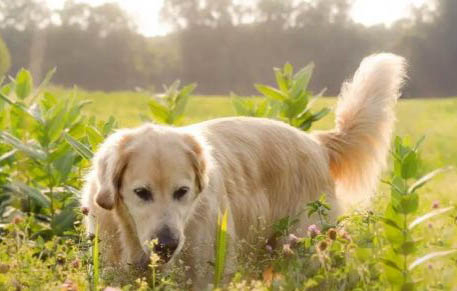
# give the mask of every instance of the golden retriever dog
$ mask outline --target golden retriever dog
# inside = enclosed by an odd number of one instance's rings
[[[394,120],[393,108],[405,78],[405,60],[393,54],[384,53],[365,57],[352,80],[343,85],[336,111],[336,128],[329,131],[306,133],[279,121],[260,118],[238,117],[217,119],[180,128],[151,124],[132,129],[122,129],[109,136],[96,153],[83,190],[82,205],[89,210],[86,220],[87,232],[92,233],[98,223],[103,247],[101,251],[106,265],[146,267],[150,256],[149,242],[154,239],[158,241],[154,248],[166,269],[177,257],[190,267],[189,275],[195,286],[204,286],[212,281],[214,257],[218,215],[227,211],[229,242],[226,271],[230,273],[236,263],[235,248],[238,241],[255,242],[260,233],[252,230],[258,227],[263,231],[262,236],[267,238],[275,235],[271,225],[283,217],[296,215],[301,218],[292,231],[303,236],[307,226],[314,222],[301,214],[305,204],[325,195],[332,208],[331,217],[336,218],[349,201],[358,201],[360,197],[368,197],[374,190],[389,149]]]

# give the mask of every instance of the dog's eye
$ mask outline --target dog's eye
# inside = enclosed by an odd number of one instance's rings
[[[189,189],[188,187],[184,186],[182,187],[181,187],[173,193],[173,195],[174,199],[179,200],[188,193]]]
[[[152,195],[149,189],[142,187],[134,189],[135,194],[140,198],[145,201],[153,200],[152,199]]]

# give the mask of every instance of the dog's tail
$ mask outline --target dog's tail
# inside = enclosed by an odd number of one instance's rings
[[[374,190],[380,173],[384,166],[391,141],[391,136],[395,119],[393,106],[400,95],[400,90],[406,76],[406,63],[402,57],[386,53],[367,56],[361,63],[352,80],[343,84],[336,110],[336,126],[334,130],[316,133],[317,138],[326,148],[328,152],[331,173],[336,183],[336,190],[339,199],[355,201],[367,198]]]

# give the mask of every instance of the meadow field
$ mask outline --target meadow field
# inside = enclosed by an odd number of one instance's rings
[[[447,250],[457,250],[457,212],[447,207],[457,205],[457,98],[440,99],[401,99],[396,106],[397,121],[394,135],[402,136],[404,144],[396,140],[394,153],[417,151],[411,146],[425,135],[414,175],[405,179],[409,184],[435,169],[450,166],[455,168],[437,176],[417,191],[420,203],[414,209],[395,219],[406,222],[406,214],[410,215],[408,221],[425,214],[432,213],[422,221],[438,215],[437,211],[445,210],[444,214],[415,231],[412,240],[409,229],[402,232],[408,240],[399,252],[405,256],[401,260],[390,251],[392,221],[387,210],[393,187],[381,182],[369,210],[356,209],[344,218],[345,223],[336,225],[325,224],[318,226],[322,232],[299,239],[292,250],[254,250],[241,262],[236,274],[230,284],[223,285],[222,289],[237,290],[455,290],[457,266],[455,254],[442,259],[430,259],[444,255]],[[2,133],[2,139],[7,143],[1,148],[4,173],[0,180],[8,190],[10,183],[20,188],[16,192],[29,192],[29,199],[48,205],[47,195],[51,197],[51,210],[25,203],[21,199],[11,204],[14,210],[0,209],[13,218],[8,222],[5,214],[0,230],[0,290],[40,290],[45,287],[51,290],[100,290],[116,281],[106,275],[100,276],[97,248],[84,238],[84,230],[81,224],[81,213],[71,214],[79,207],[74,202],[82,182],[82,174],[89,164],[90,154],[79,151],[72,153],[69,144],[76,149],[83,143],[89,151],[94,150],[112,128],[84,120],[85,131],[78,126],[56,125],[55,118],[62,115],[51,110],[59,107],[59,98],[51,97],[77,96],[77,100],[91,100],[90,104],[73,115],[95,116],[97,120],[106,121],[112,116],[118,121],[118,127],[134,127],[144,122],[144,116],[151,116],[148,106],[152,94],[141,92],[94,92],[53,88],[41,97],[44,110],[43,118],[49,118],[49,126],[43,128],[51,132],[48,138],[56,144],[45,140],[43,150],[59,157],[49,164],[59,171],[46,173],[57,176],[54,180],[43,177],[39,169],[48,163],[39,160],[39,156],[26,140],[35,139],[42,143],[42,136],[26,129],[25,125],[32,121],[12,119],[10,127],[2,124],[12,135]],[[191,96],[178,126],[236,114],[230,96]],[[181,289],[187,285],[174,278],[162,277],[157,285],[144,277],[123,285],[122,290],[158,290]],[[318,100],[313,106],[313,112],[325,107],[332,109],[328,115],[313,124],[311,130],[332,129],[334,121],[333,109],[336,105],[336,97],[326,97]],[[406,265],[434,250],[433,257],[423,259],[428,263],[411,271]],[[383,181],[393,179],[392,169],[399,165],[389,157],[389,168],[383,176]],[[15,116],[22,103],[8,99],[12,106],[7,116]],[[320,213],[326,213],[319,201],[306,206]],[[63,198],[53,204],[52,198],[59,190]],[[12,158],[11,147],[25,153]],[[23,180],[23,184],[14,184],[15,179]],[[261,102],[263,98],[255,97],[253,102]],[[66,162],[67,155],[71,157],[69,167]],[[400,270],[400,260],[406,268]],[[35,176],[40,182],[32,181]]]

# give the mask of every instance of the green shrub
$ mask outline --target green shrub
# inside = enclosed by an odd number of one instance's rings
[[[283,69],[275,68],[275,75],[278,88],[274,88],[268,85],[258,84],[255,85],[256,89],[262,94],[265,99],[261,100],[250,99],[233,96],[232,101],[234,107],[238,115],[261,117],[277,118],[286,122],[293,126],[305,131],[309,130],[314,122],[319,120],[329,113],[329,108],[323,108],[315,114],[311,112],[312,104],[326,91],[323,90],[315,96],[307,89],[312,75],[314,65],[310,64],[298,72],[294,74],[292,64],[285,64]]]

